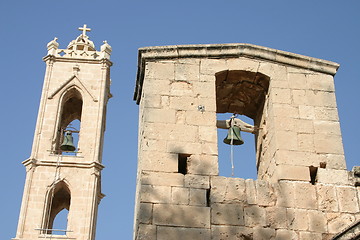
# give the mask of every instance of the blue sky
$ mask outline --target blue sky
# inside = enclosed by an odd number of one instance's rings
[[[56,36],[61,48],[66,48],[67,44],[81,33],[76,29],[85,23],[93,30],[88,34],[98,50],[104,39],[113,47],[112,60],[114,64],[111,71],[112,86],[111,91],[114,96],[109,102],[103,160],[102,191],[107,195],[100,204],[97,231],[97,239],[112,239],[117,236],[121,239],[131,239],[132,231],[137,155],[137,140],[138,106],[132,101],[137,67],[137,48],[147,46],[216,43],[249,43],[292,52],[336,62],[341,65],[335,77],[337,100],[347,164],[350,170],[360,159],[358,154],[360,129],[359,124],[360,110],[358,97],[360,86],[359,66],[360,34],[360,2],[356,0],[338,1],[330,0],[308,1],[245,1],[239,0],[209,1],[121,1],[70,0],[56,1],[33,0],[35,1],[0,1],[1,87],[0,102],[2,111],[1,118],[1,163],[0,186],[2,190],[0,205],[0,239],[9,239],[15,236],[25,177],[25,170],[21,162],[29,157],[31,148],[43,80],[45,65],[42,59],[46,53],[46,44]],[[254,177],[255,158],[251,157],[253,146],[245,144],[242,149],[235,149],[236,176],[247,178]],[[220,160],[221,174],[230,176],[230,164],[227,156],[229,149],[222,149],[224,156]]]

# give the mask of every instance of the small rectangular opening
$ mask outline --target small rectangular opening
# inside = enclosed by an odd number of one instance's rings
[[[309,166],[310,176],[310,181],[312,185],[315,185],[316,181],[316,177],[318,169],[318,168],[313,166]]]
[[[209,207],[210,207],[210,189],[207,189],[206,192],[206,206]]]
[[[326,162],[320,162],[320,168],[326,168]]]
[[[190,157],[190,155],[188,154],[178,154],[178,173],[187,174],[187,167],[188,157]]]

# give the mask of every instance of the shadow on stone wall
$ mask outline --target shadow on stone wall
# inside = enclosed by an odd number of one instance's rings
[[[331,201],[336,197],[328,194],[332,191],[336,192],[335,186],[321,185],[313,185],[309,182],[280,181],[276,183],[271,183],[261,180],[222,177],[209,174],[208,169],[213,169],[213,165],[206,160],[197,166],[203,168],[200,173],[157,172],[153,171],[142,171],[139,209],[137,213],[137,239],[180,240],[186,239],[203,240],[278,239],[330,239],[343,228],[347,226],[344,222],[353,221],[353,216],[347,213],[341,213],[337,201]],[[194,159],[188,156],[188,161]],[[334,212],[329,215],[328,211]]]

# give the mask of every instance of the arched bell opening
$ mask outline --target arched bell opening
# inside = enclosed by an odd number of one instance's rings
[[[67,230],[68,220],[68,215],[70,210],[71,198],[71,194],[68,185],[64,181],[60,181],[51,187],[48,192],[46,204],[43,221],[43,233],[48,234],[65,235]]]
[[[76,155],[76,152],[78,152],[80,147],[79,142],[80,131],[81,119],[83,103],[82,97],[79,91],[75,88],[71,88],[71,89],[67,91],[62,99],[61,109],[60,114],[55,145],[55,154]]]
[[[235,167],[235,172],[234,176],[240,176],[246,178],[256,178],[257,172],[257,166],[253,160],[258,158],[261,153],[261,147],[258,143],[258,128],[261,122],[265,99],[269,86],[270,78],[262,73],[240,70],[225,70],[215,74],[216,80],[216,101],[218,133],[219,165],[220,175],[226,176],[230,176],[232,172],[232,160]],[[238,136],[231,131],[226,129],[230,126],[236,126],[241,124],[241,130]],[[240,146],[228,146],[231,138],[238,143],[245,143]],[[233,121],[230,119],[239,119]]]

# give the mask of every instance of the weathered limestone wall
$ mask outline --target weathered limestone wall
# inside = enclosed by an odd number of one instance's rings
[[[51,239],[62,239],[66,237],[78,239],[87,239],[95,233],[94,224],[94,213],[100,201],[98,197],[101,193],[99,178],[99,170],[92,168],[77,168],[72,165],[66,167],[62,164],[60,170],[56,171],[55,165],[48,160],[47,164],[36,166],[35,162],[28,163],[27,168],[27,175],[23,201],[24,208],[28,208],[25,214],[20,215],[19,223],[24,225],[18,237],[13,239],[33,239],[50,238],[50,235],[46,235],[40,230],[46,214],[47,206],[51,194],[50,190],[54,183],[57,175],[61,177],[55,182],[64,181],[71,191],[71,204],[68,215],[67,230],[71,230],[64,236],[62,233],[54,231],[51,235]]]
[[[211,177],[211,231],[213,239],[254,239],[329,239],[335,234],[341,231],[359,218],[359,201],[357,188],[347,182],[347,184],[337,185],[326,183],[317,183],[315,186],[307,182],[282,180],[277,183],[271,184],[265,181],[260,180],[240,179],[235,179],[220,177]]]
[[[358,195],[352,173],[346,170],[334,89],[333,76],[339,66],[335,63],[271,49],[245,44],[229,44],[225,45],[177,46],[144,48],[139,50],[139,69],[134,98],[140,106],[138,172],[135,214],[134,239],[326,239],[337,233],[356,220],[359,209]],[[258,169],[258,180],[218,177],[218,160],[216,117],[217,112],[235,112],[250,116],[259,130],[256,134],[256,158],[254,162]],[[179,169],[179,164],[184,158],[187,164],[186,171]]]
[[[107,121],[103,110],[106,105],[108,97],[108,91],[109,79],[105,78],[108,73],[108,68],[99,61],[78,62],[74,61],[63,61],[60,59],[54,60],[48,57],[46,60],[47,66],[47,72],[45,76],[41,102],[38,118],[41,119],[37,123],[31,158],[52,160],[56,161],[57,155],[49,156],[49,152],[55,152],[55,140],[59,127],[59,121],[62,111],[63,97],[72,87],[80,92],[83,104],[81,118],[81,137],[78,145],[80,153],[78,155],[88,157],[91,162],[94,158],[101,163],[101,157],[100,148],[88,144],[89,142],[96,141],[95,145],[102,144],[102,139],[98,139],[97,136],[102,136],[104,131],[103,122]]]
[[[333,182],[338,181],[339,184],[320,181],[314,185],[308,182],[282,180],[277,183],[271,183],[261,180],[222,177],[216,176],[184,175],[177,173],[143,172],[140,199],[140,208],[137,213],[138,228],[137,239],[220,239],[224,240],[233,239],[307,239],[312,240],[319,239],[329,239],[360,218],[359,209],[359,190],[354,185],[351,173],[344,179],[339,178]]]

